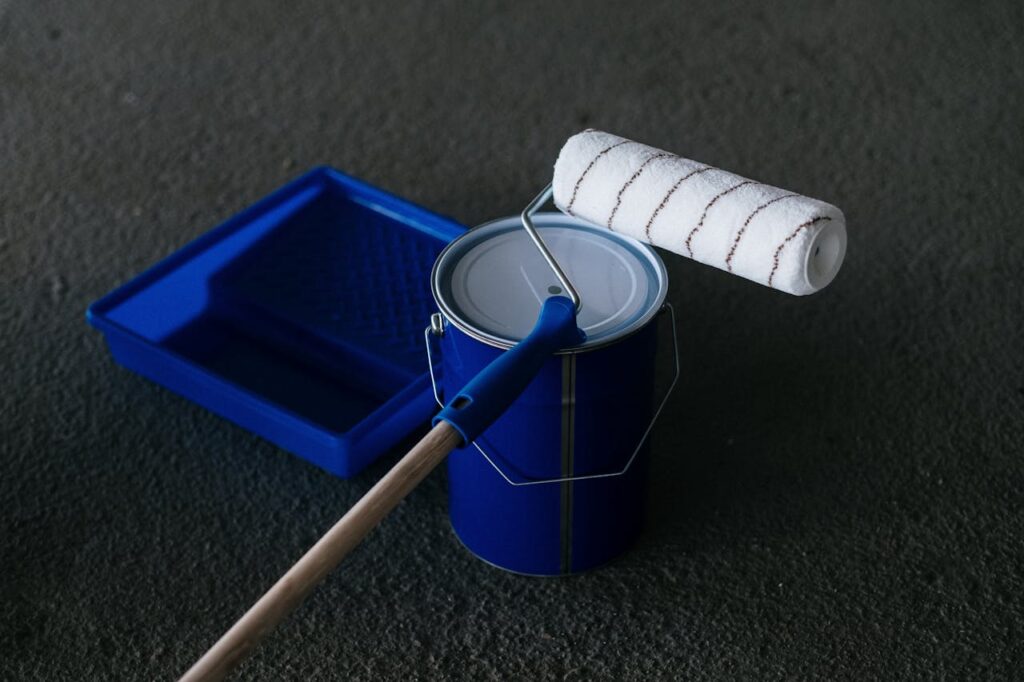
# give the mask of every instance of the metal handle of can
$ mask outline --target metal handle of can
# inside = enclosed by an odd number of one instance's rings
[[[539,234],[531,218],[553,195],[553,185],[549,183],[527,206],[521,214],[521,221],[524,228],[561,285],[565,292],[574,304],[577,313],[581,310],[582,304],[579,294]]]
[[[589,480],[622,476],[628,472],[662,412],[678,381],[680,369],[678,342],[675,313],[671,304],[665,303],[661,310],[668,310],[671,320],[671,328],[673,345],[674,375],[651,420],[625,465],[619,471],[588,475],[520,481],[513,480],[491,456],[474,440],[472,444],[486,460],[509,485],[517,487]],[[443,332],[443,321],[440,314],[436,314],[431,320],[431,325],[424,329],[430,378],[435,399],[440,406],[445,406],[438,392],[431,347],[431,335],[440,336]]]

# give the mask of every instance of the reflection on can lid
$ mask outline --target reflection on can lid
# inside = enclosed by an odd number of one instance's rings
[[[509,347],[527,335],[536,322],[544,298],[563,293],[557,279],[524,230],[517,216],[480,225],[451,243],[438,258],[431,278],[436,302],[451,322],[467,333],[494,346]],[[583,349],[604,345],[638,330],[654,316],[666,296],[667,280],[663,263],[651,247],[624,236],[557,212],[534,215],[534,222],[546,244],[579,293],[582,303],[577,322],[587,335]]]

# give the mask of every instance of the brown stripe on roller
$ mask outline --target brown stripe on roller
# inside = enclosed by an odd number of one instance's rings
[[[725,261],[728,271],[732,272],[731,261],[736,251],[740,241],[752,219],[760,212],[767,207],[781,200],[791,197],[800,196],[794,193],[790,193],[775,198],[758,206],[743,223],[735,238]]]
[[[751,180],[746,180],[734,186],[721,192],[710,200],[710,201],[705,207],[701,217],[697,224],[689,234],[685,241],[685,245],[690,257],[693,257],[693,252],[691,246],[692,237],[701,229],[710,209],[720,198],[741,187],[752,184],[761,184]]]
[[[714,169],[710,166],[705,166],[692,171],[682,177],[672,186],[656,209],[652,214],[645,227],[645,234],[648,241],[651,236],[650,231],[655,220],[679,186],[689,178],[699,174]]]
[[[644,161],[638,169],[623,186],[618,193],[615,205],[612,210],[605,225],[612,230],[612,223],[617,212],[621,205],[622,198],[625,192],[642,173],[647,166],[656,159],[670,157],[675,155],[665,152],[661,152],[652,155]]]
[[[773,259],[773,266],[768,279],[768,286],[771,287],[774,275],[779,267],[781,253],[785,246],[803,230],[816,223],[822,221],[830,221],[832,217],[826,216],[818,216],[800,225],[779,245],[774,254]]]
[[[630,142],[630,140],[622,140],[611,145],[600,151],[588,165],[583,172],[575,184],[571,198],[565,209],[569,215],[575,215],[572,211],[572,207],[577,197],[577,195],[582,183],[598,160],[617,147]]]

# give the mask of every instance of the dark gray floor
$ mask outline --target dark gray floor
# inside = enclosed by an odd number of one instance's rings
[[[90,301],[313,164],[329,163],[470,224],[517,211],[545,181],[563,138],[585,126],[603,128],[838,204],[848,215],[851,242],[844,272],[822,295],[795,299],[676,257],[667,257],[684,346],[683,381],[655,435],[649,528],[633,552],[606,569],[569,580],[534,580],[502,573],[469,556],[448,531],[444,474],[432,476],[244,666],[241,679],[534,678],[546,679],[1012,677],[1024,660],[1019,643],[1024,610],[1024,340],[1020,204],[1024,179],[1024,7],[1018,2],[647,3],[600,9],[589,3],[409,3],[0,0],[0,416],[0,679],[165,679],[181,672],[265,587],[380,476],[396,453],[352,482],[337,480],[114,364],[82,314]]]

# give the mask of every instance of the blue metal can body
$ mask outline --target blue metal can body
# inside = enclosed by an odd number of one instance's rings
[[[487,562],[507,570],[534,575],[560,575],[584,571],[607,562],[629,548],[642,528],[648,445],[637,448],[652,418],[652,389],[657,333],[656,319],[617,343],[590,351],[553,356],[515,404],[475,442],[491,461],[472,444],[455,452],[448,459],[450,517],[454,531],[468,549]],[[439,383],[443,386],[462,386],[503,350],[487,345],[448,324],[440,341],[442,361]],[[585,477],[599,474],[620,474],[582,480],[535,483],[540,480]]]
[[[478,439],[448,457],[450,519],[455,533],[470,551],[495,566],[523,574],[551,576],[585,571],[613,559],[633,544],[642,527],[647,459],[645,437],[655,415],[653,396],[658,320],[667,287],[663,264],[653,250],[639,242],[561,214],[542,214],[533,219],[579,291],[582,305],[576,321],[589,336],[581,345],[552,356],[518,399]],[[435,263],[432,286],[444,323],[432,325],[433,373],[439,393],[452,396],[530,329],[545,293],[556,294],[561,291],[528,241],[515,217],[477,227],[450,244]]]

